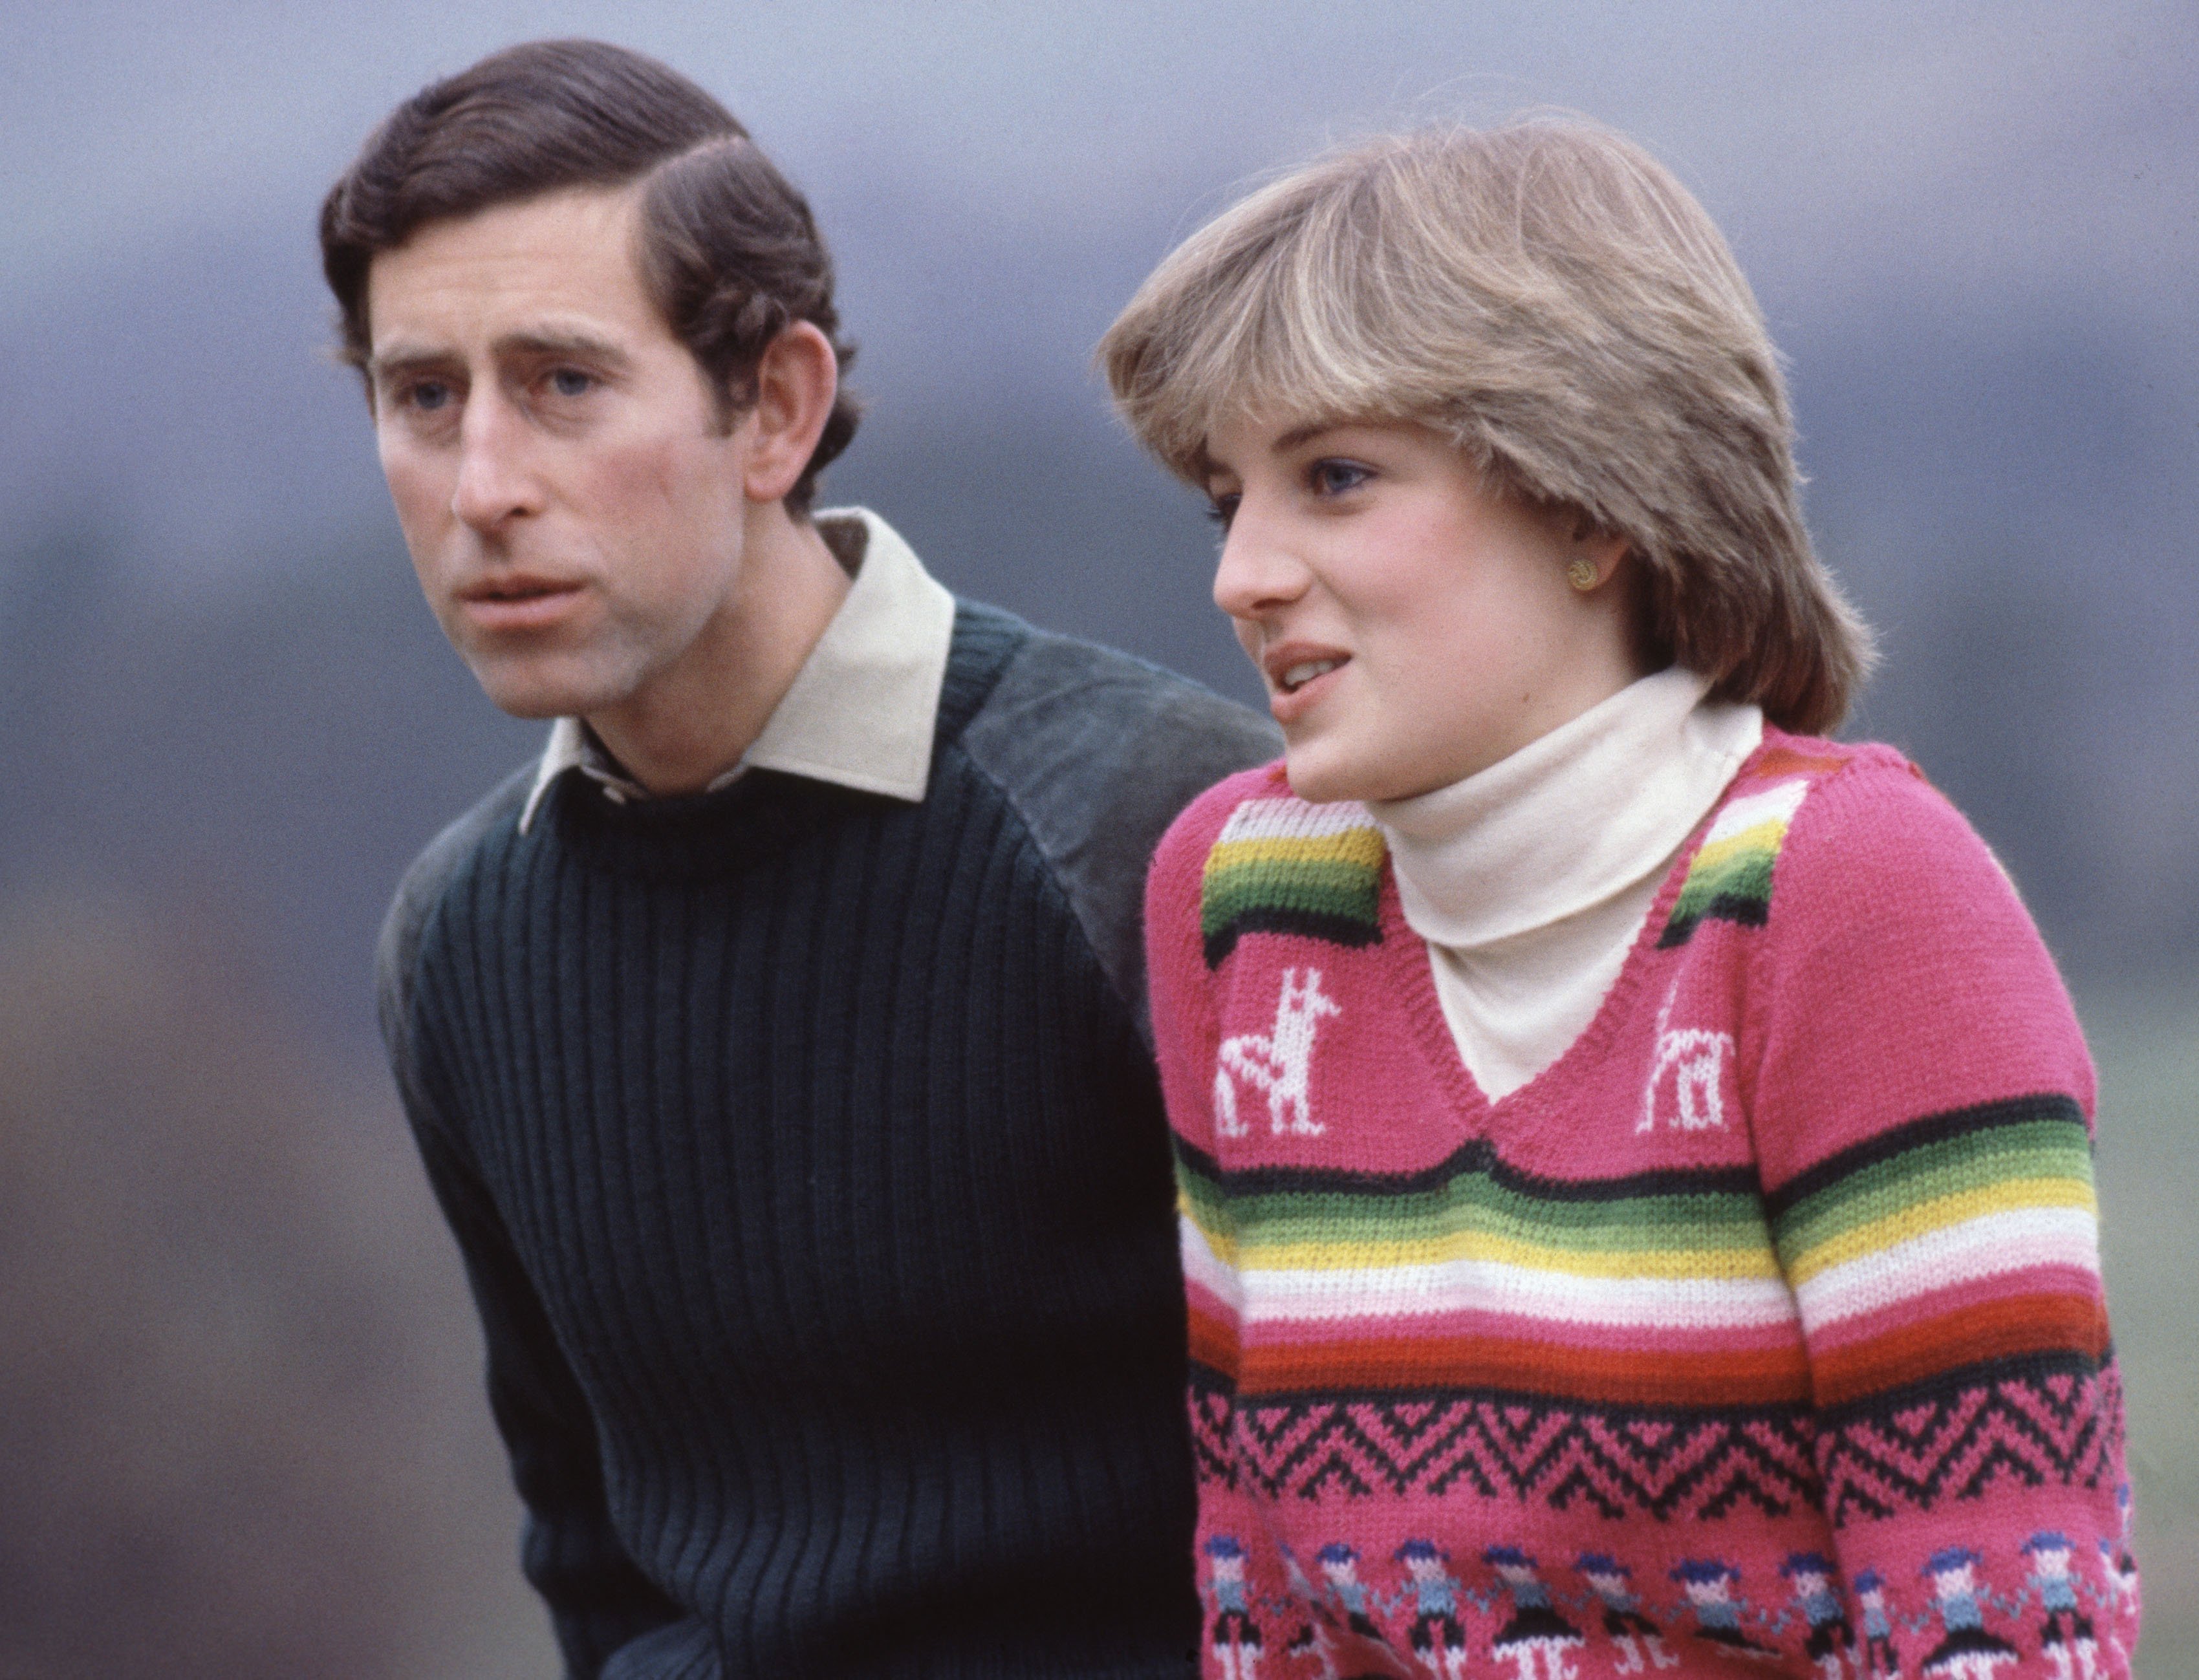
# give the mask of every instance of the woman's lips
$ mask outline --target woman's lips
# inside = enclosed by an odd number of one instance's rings
[[[1282,658],[1272,658],[1267,662],[1270,680],[1270,714],[1279,724],[1286,726],[1306,715],[1334,688],[1350,662],[1348,656],[1327,650],[1305,651],[1292,650]],[[1325,667],[1310,674],[1302,674],[1309,668]],[[1292,686],[1285,685],[1294,675],[1299,679]]]

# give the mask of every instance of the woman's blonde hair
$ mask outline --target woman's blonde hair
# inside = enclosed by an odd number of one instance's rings
[[[1206,440],[1224,417],[1310,421],[1419,420],[1449,435],[1497,491],[1625,537],[1646,573],[1644,638],[1655,654],[1712,678],[1714,695],[1758,704],[1782,727],[1817,733],[1837,725],[1871,658],[1869,633],[1814,554],[1801,515],[1790,412],[1775,352],[1750,289],[1715,225],[1671,173],[1630,140],[1583,121],[1532,119],[1485,131],[1445,127],[1385,138],[1325,157],[1253,193],[1187,240],[1147,278],[1096,352],[1123,417],[1140,440],[1179,476],[1204,488]]]

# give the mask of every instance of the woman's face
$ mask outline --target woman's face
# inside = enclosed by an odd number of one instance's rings
[[[1292,789],[1308,801],[1397,799],[1431,790],[1484,769],[1616,692],[1639,675],[1631,651],[1623,538],[1601,534],[1580,541],[1553,516],[1490,493],[1466,456],[1426,426],[1391,422],[1315,426],[1254,420],[1224,424],[1208,440],[1208,493],[1225,531],[1213,592],[1264,680],[1286,742]],[[1568,581],[1568,563],[1584,557],[1596,567],[1597,586],[1584,592]]]

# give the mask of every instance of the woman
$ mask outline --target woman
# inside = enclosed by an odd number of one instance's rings
[[[1810,550],[1777,360],[1745,280],[1701,207],[1638,147],[1584,124],[1537,123],[1392,138],[1321,160],[1251,195],[1173,253],[1112,327],[1100,352],[1122,412],[1165,464],[1209,496],[1223,533],[1215,593],[1266,681],[1286,757],[1215,787],[1176,822],[1155,860],[1147,906],[1155,1029],[1178,1149],[1201,1496],[1216,1672],[1244,1680],[1260,1659],[1241,1629],[1272,1625],[1306,1672],[1458,1675],[1490,1662],[1525,1680],[1621,1672],[2109,1676],[2126,1673],[2136,1608],[2097,1560],[2121,1552],[2121,1405],[2101,1291],[2089,1158],[2094,1075],[2062,984],[2009,881],[1962,818],[1891,749],[1829,741],[1869,660],[1869,636]],[[1855,1638],[1854,1583],[1871,1580],[1868,1648]]]

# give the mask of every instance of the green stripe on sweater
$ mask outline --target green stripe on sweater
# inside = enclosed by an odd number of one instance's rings
[[[1374,927],[1378,918],[1379,871],[1343,860],[1258,860],[1209,870],[1203,884],[1201,913],[1201,934],[1210,939],[1232,923],[1256,912],[1278,911],[1343,919]]]
[[[2090,1142],[2081,1120],[2050,1117],[1926,1141],[1888,1158],[1873,1161],[1799,1201],[1774,1220],[1776,1237],[1782,1257],[1791,1260],[1865,1223],[1900,1216],[1914,1208],[1944,1198],[1990,1192],[1994,1186],[2053,1177],[2091,1183],[2092,1171]]]
[[[1731,854],[1714,863],[1691,867],[1659,944],[1666,948],[1683,943],[1701,920],[1715,918],[1760,927],[1766,919],[1778,848],[1751,846]]]
[[[1545,1197],[1496,1182],[1487,1172],[1469,1172],[1434,1187],[1403,1193],[1290,1190],[1263,1193],[1225,1188],[1179,1159],[1179,1184],[1193,1216],[1204,1228],[1230,1230],[1251,1247],[1418,1243],[1474,1232],[1584,1253],[1762,1250],[1767,1239],[1759,1201],[1755,1196],[1722,1190],[1594,1200]]]

